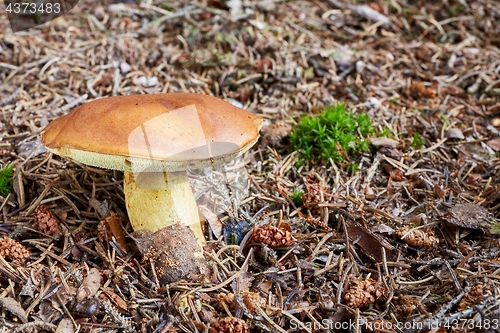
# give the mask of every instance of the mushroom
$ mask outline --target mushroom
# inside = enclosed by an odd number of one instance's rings
[[[51,122],[41,134],[43,144],[53,153],[95,167],[124,171],[124,189],[127,212],[134,231],[146,229],[154,232],[172,224],[180,223],[189,226],[196,236],[199,244],[203,246],[205,239],[201,228],[197,205],[188,180],[187,170],[219,165],[244,153],[258,140],[262,118],[217,98],[205,95],[184,93],[119,96],[99,99],[83,105]]]

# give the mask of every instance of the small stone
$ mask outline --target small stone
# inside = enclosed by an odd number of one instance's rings
[[[158,84],[159,82],[158,78],[155,76],[148,78],[147,81],[146,86],[148,87],[152,87]]]
[[[382,102],[378,99],[374,97],[371,97],[366,100],[365,105],[368,109],[373,109],[377,110],[381,108],[382,106]]]
[[[106,14],[104,7],[100,5],[99,5],[95,7],[93,11],[94,16],[99,20],[103,20]]]
[[[445,133],[445,137],[449,139],[455,139],[462,140],[465,138],[461,130],[456,128],[450,128],[452,129],[448,129]]]
[[[496,127],[500,127],[500,118],[498,117],[494,118],[491,121],[491,125],[495,126]]]
[[[371,139],[370,137],[370,142],[373,146],[378,147],[389,147],[394,148],[398,146],[399,145],[399,141],[385,137],[372,137]]]
[[[132,68],[127,62],[123,61],[121,63],[120,61],[119,67],[122,74],[124,75],[130,72]]]
[[[356,63],[356,72],[361,74],[364,70],[366,66],[366,65],[363,61],[359,60]]]
[[[276,8],[276,5],[274,1],[268,0],[263,0],[256,2],[258,10],[260,11],[270,13],[270,12],[274,12]]]
[[[146,87],[147,85],[147,78],[144,76],[140,76],[133,79],[133,83],[136,85],[140,85]]]
[[[240,101],[233,99],[232,98],[229,102],[234,106],[241,108],[243,108],[244,107],[242,103]]]

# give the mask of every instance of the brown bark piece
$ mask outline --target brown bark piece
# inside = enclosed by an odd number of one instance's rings
[[[446,223],[459,227],[471,229],[481,230],[486,233],[496,233],[493,229],[498,222],[494,217],[492,213],[488,211],[485,207],[475,204],[469,203],[457,205],[451,208],[443,218]]]

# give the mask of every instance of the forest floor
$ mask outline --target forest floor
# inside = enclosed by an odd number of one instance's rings
[[[41,26],[12,34],[4,8],[0,5],[0,166],[14,166],[12,182],[0,198],[0,277],[1,332],[247,332],[500,332],[500,243],[499,239],[500,175],[500,2],[493,0],[444,0],[437,4],[424,0],[328,1],[233,0],[124,2],[105,4],[98,1],[82,0],[71,12]],[[89,167],[46,152],[38,135],[50,121],[91,100],[114,95],[147,94],[162,92],[190,92],[218,96],[266,119],[259,141],[242,160],[246,168],[223,168],[246,192],[244,198],[219,191],[222,208],[206,215],[207,257],[215,271],[208,282],[188,281],[159,284],[154,266],[135,252],[124,201],[122,173]],[[325,107],[343,102],[353,115],[367,114],[372,123],[370,135],[357,134],[370,145],[356,153],[335,145],[342,159],[308,156],[296,146],[299,125],[303,116],[320,117]],[[245,237],[223,237],[232,220],[250,223]]]

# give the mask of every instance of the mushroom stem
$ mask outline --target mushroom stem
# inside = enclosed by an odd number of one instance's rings
[[[198,243],[201,246],[205,245],[205,239],[201,228],[197,205],[189,182],[187,172],[183,171],[179,172],[141,172],[135,173],[126,171],[124,175],[124,189],[126,206],[131,225],[135,231],[142,229],[146,229],[154,232],[167,226],[179,223],[183,224],[191,228],[197,238]]]

